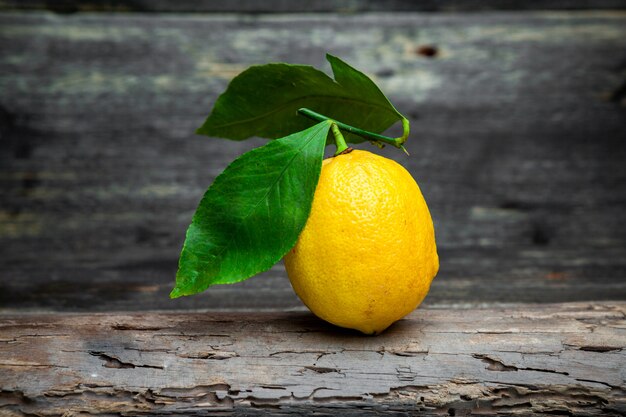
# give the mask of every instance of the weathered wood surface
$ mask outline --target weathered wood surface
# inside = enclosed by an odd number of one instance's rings
[[[306,313],[175,313],[0,315],[0,414],[11,415],[211,415],[397,415],[464,415],[468,414],[543,415],[626,415],[626,303],[571,304],[464,310],[420,309],[379,336],[369,337],[335,328]]]
[[[401,110],[411,118],[414,132],[409,144],[410,158],[392,149],[384,153],[405,165],[420,183],[434,217],[442,268],[425,303],[433,305],[626,299],[626,112],[625,101],[626,41],[626,13],[620,12],[519,13],[459,14],[384,13],[347,15],[143,15],[0,13],[0,309],[109,310],[184,308],[249,309],[279,309],[300,307],[280,265],[264,275],[235,286],[221,286],[191,299],[167,300],[184,234],[198,200],[216,175],[238,154],[264,142],[236,143],[193,135],[227,82],[248,65],[273,61],[301,62],[324,67],[324,52],[329,51],[371,74]],[[438,52],[433,58],[419,53],[421,45],[433,45]]]
[[[296,13],[329,12],[351,13],[360,12],[419,11],[438,11],[445,12],[503,10],[529,10],[622,9],[626,8],[626,2],[622,0],[498,0],[423,0],[417,1],[405,0],[311,0],[304,2],[277,0],[258,1],[254,0],[235,0],[227,1],[205,0],[118,0],[114,1],[82,0],[0,0],[0,10],[36,10],[45,9],[61,13],[91,12],[96,11],[127,12],[226,12],[249,13]]]

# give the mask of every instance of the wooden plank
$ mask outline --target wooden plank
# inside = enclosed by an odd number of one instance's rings
[[[4,415],[77,415],[81,413],[112,415],[298,415],[316,413],[320,415],[468,415],[623,415],[626,411],[626,303],[569,304],[466,310],[420,309],[378,337],[367,337],[328,325],[306,313],[183,313],[0,315],[0,412]]]
[[[263,141],[241,143],[198,137],[193,134],[228,81],[248,65],[272,61],[299,62],[324,67],[323,56],[328,50],[369,73],[412,120],[411,158],[389,149],[382,153],[406,165],[420,184],[433,214],[442,264],[427,303],[442,305],[624,299],[626,295],[626,163],[626,124],[623,89],[626,42],[626,13],[619,12],[459,14],[381,13],[354,15],[229,16],[105,15],[0,14],[0,151],[0,307],[69,310],[153,309],[158,308],[279,309],[301,307],[289,287],[282,265],[247,283],[217,288],[200,296],[171,302],[167,300],[186,226],[202,193],[220,171],[238,155]],[[421,52],[424,45],[434,46],[438,52],[431,58]]]
[[[60,13],[93,12],[147,12],[222,13],[226,12],[245,13],[292,13],[335,12],[344,13],[367,12],[411,11],[446,12],[508,10],[576,10],[625,9],[626,3],[622,0],[595,0],[591,2],[583,0],[507,0],[480,0],[476,1],[450,0],[426,0],[418,1],[396,0],[377,1],[373,0],[317,0],[302,2],[271,0],[262,2],[251,0],[223,1],[207,0],[179,0],[175,2],[164,0],[127,0],[105,1],[83,0],[44,1],[40,0],[0,0],[0,10],[48,10]]]

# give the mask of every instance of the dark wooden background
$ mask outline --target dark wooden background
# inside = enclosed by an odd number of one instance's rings
[[[193,308],[253,310],[303,309],[291,289],[282,265],[241,284],[215,287],[200,295],[171,301],[167,297],[173,282],[184,233],[198,200],[216,175],[237,155],[265,141],[234,142],[197,136],[193,134],[231,78],[249,65],[277,61],[311,64],[328,70],[323,54],[334,53],[372,76],[413,125],[408,157],[392,149],[383,153],[405,165],[419,182],[434,217],[441,267],[425,305],[446,306],[626,299],[626,5],[621,0],[498,2],[429,1],[417,6],[408,1],[362,2],[312,2],[308,10],[291,2],[162,2],[0,1],[0,310],[94,311]]]

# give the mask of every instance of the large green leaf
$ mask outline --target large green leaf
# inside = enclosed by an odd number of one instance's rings
[[[297,114],[299,108],[305,107],[344,123],[358,127],[364,130],[381,133],[394,123],[405,118],[393,106],[379,89],[367,76],[336,57],[327,54],[335,79],[310,66],[275,63],[250,67],[232,80],[227,89],[217,100],[211,113],[197,133],[236,140],[241,140],[254,136],[277,138],[310,127],[313,122]],[[359,143],[365,139],[347,133],[346,140]]]
[[[279,260],[294,246],[310,212],[314,193],[319,178],[326,139],[332,122],[325,121],[305,130],[274,141],[246,153],[232,163],[217,177],[200,202],[189,228],[179,262],[175,289],[170,293],[171,298],[198,293],[215,284],[227,284],[241,281],[268,269]]]

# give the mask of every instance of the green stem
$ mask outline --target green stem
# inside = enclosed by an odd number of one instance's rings
[[[349,132],[362,137],[366,139],[391,145],[404,150],[406,152],[403,143],[407,140],[410,129],[409,122],[406,118],[402,117],[403,135],[397,138],[393,138],[360,129],[346,124],[306,108],[301,108],[297,111],[304,116],[316,121],[322,121],[329,120],[333,122],[333,126]]]
[[[340,154],[345,151],[348,147],[344,138],[336,123],[333,123],[331,126],[332,131],[335,138],[336,145],[337,149],[335,153],[335,156]]]

